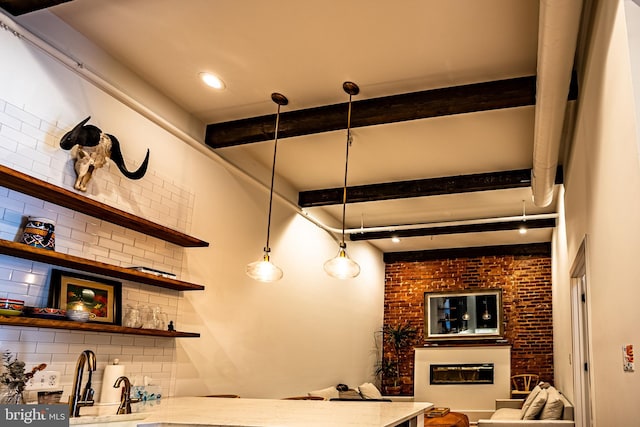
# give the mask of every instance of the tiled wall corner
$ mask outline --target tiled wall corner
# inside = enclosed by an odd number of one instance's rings
[[[56,251],[123,267],[141,265],[173,273],[180,277],[183,273],[184,248],[108,222],[58,206],[4,187],[0,181],[0,239],[19,241],[26,216],[46,217],[55,221]],[[104,366],[117,357],[126,368],[126,375],[133,379],[148,376],[161,386],[163,394],[169,395],[175,387],[175,340],[170,338],[155,338],[129,335],[0,326],[0,350],[8,349],[25,361],[28,367],[47,362],[48,369],[62,372],[61,383],[65,389],[64,400],[68,397],[78,356],[85,349],[92,349],[98,357],[98,370],[92,377],[98,400]],[[73,191],[75,174],[69,152],[59,148],[59,138],[72,127],[51,122],[0,99],[0,164]],[[191,226],[195,196],[191,191],[178,185],[170,178],[150,169],[142,180],[128,180],[113,165],[98,170],[91,181],[86,196],[176,230],[188,233]],[[47,305],[51,265],[0,255],[0,296],[24,300],[27,306],[43,307]],[[124,281],[122,285],[123,308],[135,305],[161,308],[171,321],[177,317],[180,292]],[[138,166],[134,159],[126,159],[129,170]]]

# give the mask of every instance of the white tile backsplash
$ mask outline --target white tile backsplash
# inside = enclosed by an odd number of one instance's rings
[[[63,399],[67,399],[72,383],[77,359],[82,350],[89,349],[96,353],[99,366],[92,379],[98,402],[104,366],[117,358],[126,366],[125,375],[153,378],[167,396],[175,387],[176,356],[175,339],[116,334],[5,326],[0,326],[0,351],[9,349],[27,363],[27,369],[40,363],[47,363],[47,370],[60,371],[60,384],[64,391]],[[125,267],[143,265],[174,273],[180,278],[183,272],[183,248],[120,226],[2,187],[0,181],[0,239],[19,240],[23,223],[27,216],[43,216],[56,221],[56,251]],[[0,99],[0,164],[73,191],[75,174],[69,152],[58,148],[59,138],[69,130]],[[97,171],[85,196],[182,232],[188,232],[196,196],[188,189],[177,186],[173,180],[163,176],[150,168],[143,179],[135,181],[124,178],[115,165]],[[47,306],[51,265],[0,255],[0,297],[23,299],[28,306]],[[122,281],[122,307],[138,304],[161,307],[171,321],[176,319],[180,292],[126,281]],[[141,159],[127,159],[128,169],[138,168]]]

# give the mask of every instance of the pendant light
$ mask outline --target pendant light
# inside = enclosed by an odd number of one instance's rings
[[[269,202],[266,243],[262,259],[248,264],[246,268],[246,274],[250,277],[258,281],[265,282],[271,282],[279,280],[283,277],[283,271],[270,261],[270,249],[269,245],[271,216],[272,208],[276,160],[278,137],[278,133],[281,105],[288,105],[288,99],[283,95],[279,93],[272,93],[271,98],[278,106],[277,110],[274,137],[274,145]]]
[[[356,277],[360,272],[360,266],[348,256],[346,252],[345,233],[345,219],[347,191],[347,175],[348,169],[349,149],[352,142],[352,138],[350,129],[352,104],[352,96],[359,94],[359,88],[354,82],[343,82],[343,89],[349,96],[346,149],[343,193],[342,224],[342,234],[337,255],[324,263],[324,269],[326,273],[332,277],[340,279],[347,279]]]
[[[484,312],[481,317],[482,317],[483,320],[487,321],[491,319],[492,315],[488,312],[487,301],[486,297],[485,296],[484,303],[485,308]]]

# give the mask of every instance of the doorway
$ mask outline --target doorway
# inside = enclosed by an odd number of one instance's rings
[[[575,420],[577,427],[592,427],[593,423],[591,399],[590,360],[589,309],[587,270],[587,239],[585,236],[574,260],[571,270],[571,288],[573,359],[574,378]]]

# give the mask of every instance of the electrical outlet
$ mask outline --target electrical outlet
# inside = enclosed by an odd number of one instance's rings
[[[26,389],[29,390],[56,388],[58,387],[60,378],[60,372],[56,371],[48,371],[40,371],[35,373],[33,377],[26,383]]]

